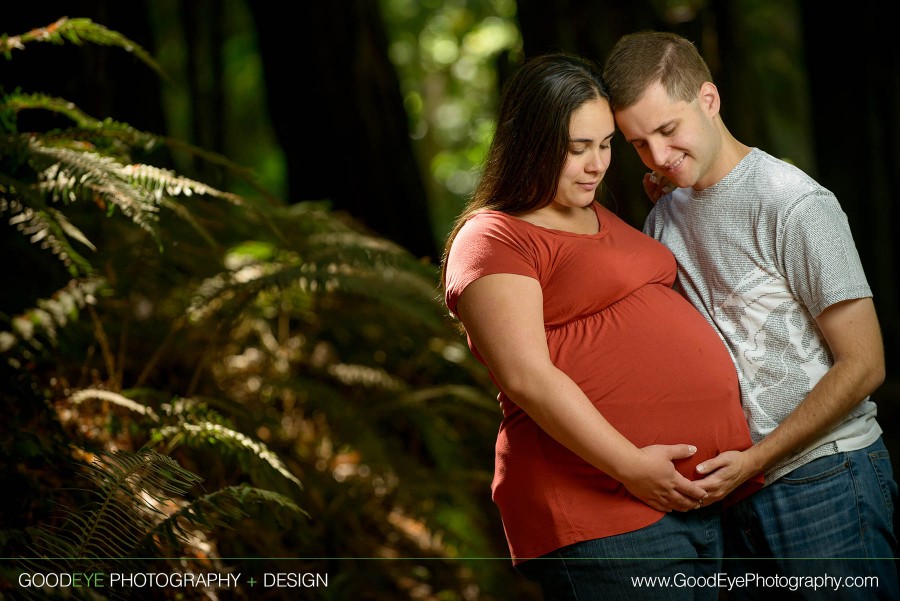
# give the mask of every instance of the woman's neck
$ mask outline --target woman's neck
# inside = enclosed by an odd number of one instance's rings
[[[535,211],[518,216],[523,220],[541,227],[573,233],[591,235],[598,233],[600,228],[599,219],[592,204],[585,207],[573,207],[565,206],[552,201],[549,205]]]

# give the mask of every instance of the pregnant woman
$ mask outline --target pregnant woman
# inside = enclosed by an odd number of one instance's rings
[[[691,482],[697,464],[726,450],[748,448],[752,441],[740,404],[736,371],[722,341],[696,310],[672,287],[676,274],[676,261],[664,246],[627,224],[594,200],[610,162],[614,122],[597,66],[572,55],[552,54],[534,58],[521,67],[505,88],[495,133],[479,185],[447,240],[442,277],[447,307],[463,323],[472,352],[488,368],[498,389],[503,418],[496,445],[493,499],[500,510],[513,563],[523,574],[540,583],[546,599],[717,599],[717,588],[637,587],[630,576],[704,577],[719,571],[723,546],[718,504],[704,506],[705,491]]]

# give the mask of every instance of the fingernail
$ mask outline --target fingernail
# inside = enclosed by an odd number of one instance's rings
[[[656,173],[654,172],[650,172],[649,174],[649,178],[651,182],[656,183],[658,182],[658,177]]]
[[[689,445],[689,450],[691,453],[695,453],[697,450],[697,448],[695,446],[691,445]]]
[[[706,466],[702,464],[701,464],[696,467],[697,472],[701,473],[705,473],[706,471]]]

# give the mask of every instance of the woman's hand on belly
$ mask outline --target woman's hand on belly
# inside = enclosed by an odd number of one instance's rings
[[[622,473],[619,479],[629,492],[650,506],[660,511],[687,511],[696,508],[700,499],[707,499],[708,493],[699,483],[693,483],[682,475],[675,469],[674,460],[688,458],[696,452],[696,448],[685,443],[675,445],[649,445],[638,450],[641,460]]]

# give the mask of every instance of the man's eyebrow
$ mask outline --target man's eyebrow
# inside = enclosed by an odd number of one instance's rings
[[[654,129],[654,132],[659,132],[663,130],[668,129],[677,123],[678,119],[673,119],[671,120],[666,122]]]
[[[660,125],[654,129],[652,133],[658,133],[671,127],[678,123],[678,119],[673,119]],[[643,138],[636,137],[634,138],[626,138],[627,143],[632,143],[643,140]]]

